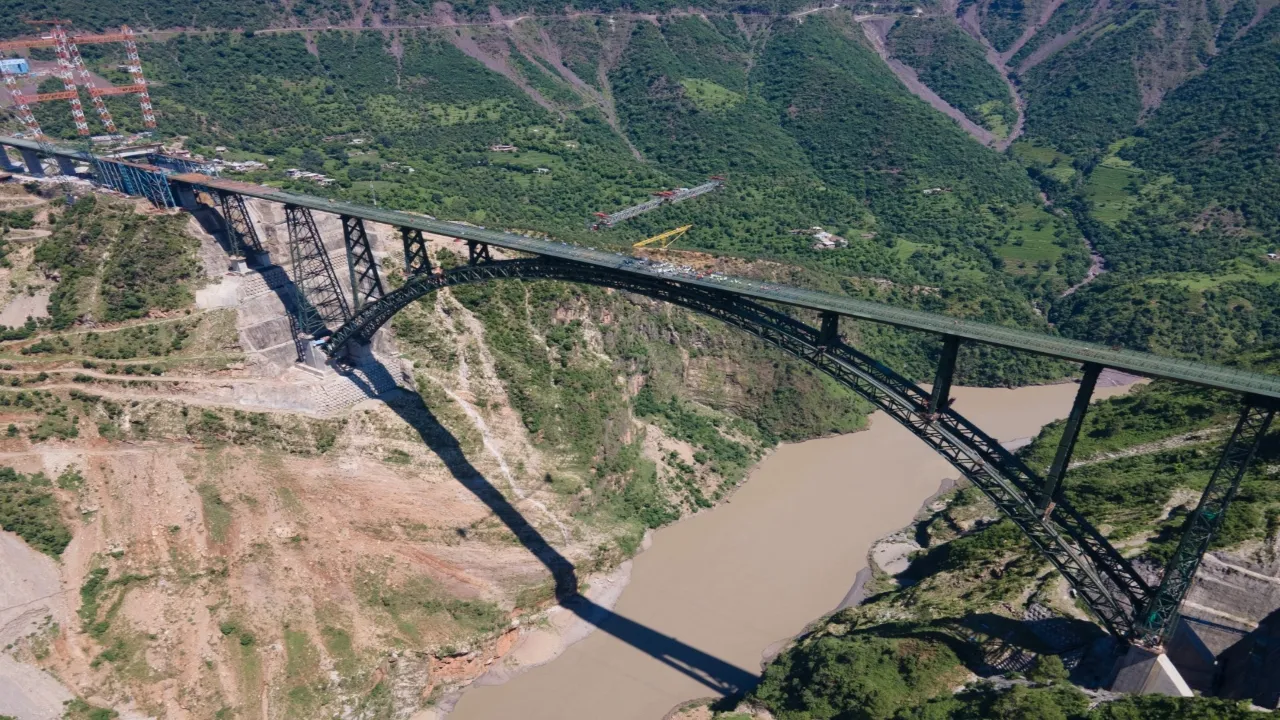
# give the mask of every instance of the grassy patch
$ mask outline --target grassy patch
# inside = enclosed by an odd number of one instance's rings
[[[289,710],[288,716],[301,718],[316,717],[317,711],[323,704],[325,697],[325,683],[321,681],[321,674],[319,654],[306,632],[286,626],[284,633],[286,654],[285,681],[282,687]]]
[[[699,110],[710,111],[720,111],[730,109],[741,103],[743,99],[742,95],[709,80],[698,78],[685,78],[680,80],[680,84],[684,88],[685,96],[691,100]]]
[[[504,626],[506,622],[506,614],[494,603],[481,600],[466,600],[451,596],[433,580],[426,576],[412,577],[398,583],[391,582],[381,573],[375,570],[364,570],[357,577],[357,594],[367,605],[384,610],[393,621],[403,640],[419,643],[431,638],[451,637],[459,634],[469,637],[490,633]]]
[[[1013,222],[1008,241],[998,246],[997,251],[1006,262],[1006,269],[1014,273],[1049,272],[1062,256],[1063,248],[1058,237],[1067,231],[1060,219],[1033,203],[1023,203],[1015,208],[1012,215]]]
[[[1098,165],[1091,173],[1085,186],[1085,195],[1091,203],[1091,215],[1101,221],[1112,226],[1127,217],[1137,201],[1142,184],[1143,173],[1137,170],[1120,166]]]
[[[225,543],[232,521],[232,513],[228,504],[221,496],[216,486],[207,482],[198,486],[197,490],[201,497],[204,521],[210,536],[217,543]]]

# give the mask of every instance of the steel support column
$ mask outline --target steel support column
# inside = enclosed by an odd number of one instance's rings
[[[227,236],[233,255],[243,255],[250,251],[257,253],[263,253],[263,248],[242,196],[234,193],[224,192],[218,192],[223,218],[227,226]]]
[[[1065,476],[1085,416],[1102,367],[1094,363],[1086,363],[1071,412],[1063,431],[1052,466],[1045,477],[1037,504],[1040,510],[1047,510],[1051,502],[1055,500],[1062,481]]]
[[[484,262],[491,262],[493,259],[490,252],[490,247],[487,243],[483,243],[475,241],[467,241],[469,256],[468,261],[469,265],[474,265]]]
[[[138,189],[141,195],[145,197],[157,207],[171,208],[177,205],[173,197],[168,179],[164,173],[152,171],[141,168],[131,168],[134,172]]]
[[[329,327],[337,327],[346,322],[351,313],[339,285],[326,248],[309,210],[286,204],[285,211],[292,265],[291,274],[294,286],[294,311],[299,332],[312,337],[327,334]],[[299,356],[303,355],[303,348],[299,344]]]
[[[826,349],[835,346],[840,342],[839,331],[839,315],[832,312],[824,312],[820,314],[821,323],[817,349],[819,354],[825,353]]]
[[[353,298],[353,307],[357,312],[368,301],[376,300],[384,294],[377,266],[362,218],[343,215],[341,219]]]
[[[1191,586],[1198,567],[1214,536],[1221,526],[1225,513],[1234,497],[1260,443],[1272,422],[1276,409],[1273,403],[1251,396],[1245,398],[1245,407],[1197,507],[1187,519],[1178,548],[1166,567],[1160,585],[1135,620],[1136,632],[1141,643],[1150,647],[1159,647],[1173,634],[1180,606]]]
[[[961,339],[956,336],[947,335],[945,338],[928,405],[928,414],[935,415],[948,407],[958,351]]]
[[[405,270],[406,276],[412,276],[424,272],[428,272],[432,269],[426,243],[422,230],[413,228],[401,227],[400,231],[403,243]]]

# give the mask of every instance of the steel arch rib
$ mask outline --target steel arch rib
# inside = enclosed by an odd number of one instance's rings
[[[499,279],[542,279],[578,282],[638,293],[695,310],[742,329],[817,367],[894,418],[931,446],[980,489],[1011,519],[1060,573],[1078,590],[1102,623],[1121,638],[1133,635],[1135,615],[1151,595],[1153,590],[1107,540],[1065,501],[1060,501],[1046,517],[1034,502],[1041,479],[1015,456],[965,418],[948,408],[929,421],[929,393],[879,362],[840,342],[820,350],[822,331],[765,306],[733,294],[576,263],[542,258],[491,262],[459,267],[439,275],[422,274],[411,277],[402,287],[365,306],[331,337],[325,352],[338,356],[348,344],[365,342],[396,313],[418,299],[441,288]]]

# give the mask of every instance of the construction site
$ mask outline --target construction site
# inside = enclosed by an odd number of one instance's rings
[[[707,194],[721,188],[726,181],[723,176],[713,176],[709,181],[691,188],[681,188],[653,192],[653,199],[610,213],[596,212],[587,225],[594,230],[610,228],[619,223],[644,213],[652,211],[667,205],[675,204]]]

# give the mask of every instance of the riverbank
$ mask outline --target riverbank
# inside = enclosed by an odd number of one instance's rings
[[[472,687],[457,703],[450,720],[500,717],[657,719],[682,702],[728,690],[721,676],[727,668],[756,676],[768,649],[775,648],[848,599],[873,542],[905,526],[954,470],[940,457],[927,450],[911,433],[877,412],[864,432],[782,446],[758,464],[731,502],[654,533],[652,547],[634,558],[630,582],[614,609],[619,617],[602,622],[607,632],[593,633],[560,653],[557,659],[521,673],[518,667],[490,671],[509,679],[504,684]],[[1014,389],[956,389],[957,409],[1001,441],[1025,437],[1069,412],[1074,383]],[[697,667],[640,643],[626,641],[610,622],[639,626],[696,651],[687,655],[703,660]],[[1099,388],[1099,398],[1126,391],[1126,386]]]

